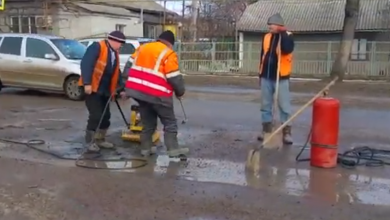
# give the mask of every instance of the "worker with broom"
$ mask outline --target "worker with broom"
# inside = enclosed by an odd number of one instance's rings
[[[176,157],[185,158],[190,149],[180,147],[177,140],[178,128],[177,121],[174,113],[173,100],[173,94],[179,99],[185,94],[185,89],[183,77],[179,70],[178,57],[172,48],[175,42],[174,34],[170,31],[164,31],[158,38],[156,42],[147,43],[139,47],[131,57],[132,64],[126,84],[126,92],[128,96],[136,100],[139,104],[139,109],[143,128],[140,135],[141,149],[142,156],[150,156],[153,152],[153,145],[152,136],[157,128],[157,119],[159,118],[164,127],[164,142],[167,149],[167,153],[169,157]]]
[[[290,92],[289,86],[290,84],[289,80],[292,69],[292,55],[294,48],[294,41],[291,32],[286,31],[283,19],[280,14],[275,14],[268,19],[269,33],[265,34],[262,43],[259,73],[259,82],[261,89],[261,115],[263,132],[258,137],[258,141],[263,141],[265,133],[271,133],[273,128],[273,105],[276,104],[278,105],[281,124],[287,121],[291,113]],[[283,130],[283,144],[292,144],[293,142],[291,134],[291,125],[287,125]],[[274,99],[274,94],[278,96]],[[279,103],[274,103],[275,99]]]
[[[109,103],[113,95],[114,95],[118,92],[122,98],[126,99],[126,94],[123,89],[121,92],[118,88],[124,87],[119,68],[119,54],[118,52],[123,43],[125,43],[125,37],[123,33],[119,31],[113,31],[108,35],[108,39],[93,43],[93,44],[88,47],[81,61],[80,67],[81,69],[81,76],[79,82],[79,86],[84,86],[85,98],[85,103],[89,114],[85,137],[88,152],[99,152],[101,147],[110,149],[114,148],[114,144],[105,141],[105,137],[110,124],[110,114]]]

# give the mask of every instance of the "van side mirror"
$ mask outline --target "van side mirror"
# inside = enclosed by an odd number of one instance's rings
[[[45,59],[54,60],[58,60],[57,56],[53,54],[45,54],[44,57]]]

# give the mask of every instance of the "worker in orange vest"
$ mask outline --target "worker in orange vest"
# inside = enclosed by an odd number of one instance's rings
[[[87,146],[87,150],[91,152],[99,152],[101,148],[113,149],[114,145],[111,143],[106,141],[105,139],[110,123],[110,110],[108,104],[106,111],[104,112],[105,107],[110,100],[110,97],[118,92],[122,98],[126,99],[126,94],[124,90],[124,84],[120,72],[119,48],[125,43],[125,37],[123,33],[119,31],[113,31],[108,35],[108,39],[99,42],[95,42],[88,47],[81,61],[80,67],[81,69],[81,76],[79,81],[79,85],[84,87],[85,97],[85,102],[89,115],[86,129],[85,140]],[[95,135],[95,143],[92,143],[93,137]],[[119,90],[122,86],[123,90],[119,91]],[[100,128],[98,126],[101,119]]]
[[[128,96],[133,98],[138,102],[143,129],[141,133],[141,155],[148,156],[153,153],[153,148],[152,136],[157,127],[158,117],[164,126],[164,141],[167,148],[167,154],[171,157],[180,157],[185,156],[189,153],[189,148],[180,148],[177,137],[178,131],[177,121],[174,113],[173,100],[173,94],[179,99],[185,94],[185,89],[183,77],[179,70],[178,57],[172,48],[175,42],[174,34],[170,31],[166,31],[161,34],[156,42],[147,43],[139,47],[131,57],[132,65],[129,71],[129,75],[126,84],[126,92]]]
[[[265,35],[262,41],[261,57],[260,60],[259,76],[261,91],[261,114],[263,129],[263,133],[258,136],[258,140],[262,142],[265,133],[271,133],[274,125],[272,123],[273,119],[272,110],[273,103],[276,86],[276,82],[277,74],[279,74],[278,104],[281,124],[285,122],[289,119],[291,113],[290,92],[289,86],[290,84],[290,76],[292,69],[292,64],[294,45],[294,41],[291,33],[286,30],[283,19],[280,14],[275,14],[268,19],[268,24],[270,32]],[[291,125],[287,125],[282,131],[284,144],[292,144],[293,142],[291,134]]]

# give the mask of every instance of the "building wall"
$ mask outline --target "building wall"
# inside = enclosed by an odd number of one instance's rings
[[[69,38],[87,38],[93,36],[102,35],[108,33],[115,30],[117,24],[121,25],[125,25],[124,30],[125,35],[139,37],[143,37],[143,26],[139,18],[133,17],[122,17],[110,15],[97,14],[85,13],[80,13],[76,15],[70,12],[61,11],[58,15],[59,19],[52,25],[55,27],[57,35],[63,36]]]
[[[294,34],[295,45],[294,60],[294,72],[300,73],[315,74],[315,73],[326,74],[330,72],[334,60],[338,52],[341,33],[334,33],[330,34],[324,33],[316,34]],[[348,71],[350,74],[365,75],[390,75],[390,68],[389,64],[390,52],[390,33],[355,33],[355,39],[365,40],[364,59],[352,60],[348,63]],[[257,72],[259,66],[261,42],[263,34],[255,33],[242,33],[243,38],[242,54],[244,71],[251,72]],[[359,48],[359,53],[363,53]]]
[[[76,12],[67,12],[62,8],[52,5],[49,10],[47,15],[51,17],[52,26],[49,31],[44,28],[38,28],[37,32],[45,34],[48,33],[62,36],[72,38],[88,37],[88,36],[112,32],[117,24],[127,25],[124,29],[125,34],[138,37],[143,37],[143,26],[139,17],[124,17],[111,15],[95,14],[87,12],[81,10]],[[42,2],[7,2],[6,9],[0,13],[0,32],[11,32],[11,21],[10,17],[15,16],[26,17],[44,16]]]
[[[22,16],[26,17],[31,16],[38,16],[43,15],[42,3],[36,2],[6,2],[6,5],[5,10],[0,13],[0,32],[10,32],[11,28],[11,21],[10,17],[13,16]]]

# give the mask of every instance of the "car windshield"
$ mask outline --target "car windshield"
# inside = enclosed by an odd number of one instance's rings
[[[67,59],[77,60],[81,60],[86,50],[86,46],[75,40],[67,39],[51,39],[51,40],[53,43],[61,52]]]

